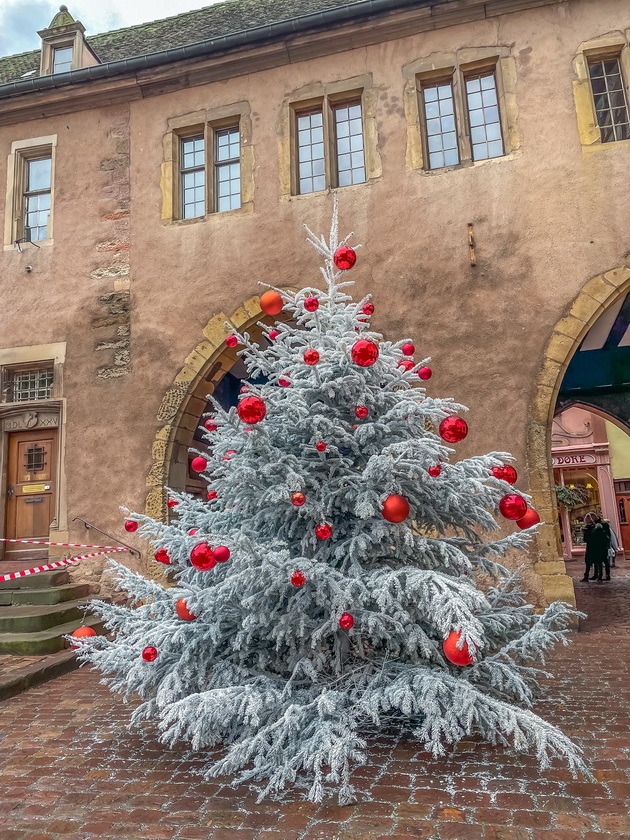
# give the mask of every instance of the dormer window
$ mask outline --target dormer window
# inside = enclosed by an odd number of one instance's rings
[[[53,54],[52,74],[68,72],[72,69],[73,53],[73,46],[54,47]]]

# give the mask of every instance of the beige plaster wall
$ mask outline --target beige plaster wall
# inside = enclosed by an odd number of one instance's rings
[[[0,185],[5,185],[6,152],[13,139],[58,134],[54,246],[0,254],[1,346],[67,341],[64,390],[68,408],[67,467],[69,516],[81,515],[122,536],[118,503],[143,510],[159,404],[191,350],[203,339],[203,328],[217,312],[230,313],[258,292],[258,278],[289,286],[318,283],[318,256],[304,245],[303,223],[326,232],[332,204],[329,194],[279,197],[287,173],[282,170],[283,103],[308,86],[371,74],[375,91],[374,118],[382,175],[369,183],[339,190],[341,228],[354,230],[364,246],[353,274],[358,294],[372,293],[376,309],[374,324],[390,338],[412,337],[420,353],[433,358],[429,393],[451,395],[469,406],[470,436],[461,454],[497,449],[512,451],[518,459],[519,489],[528,490],[525,462],[528,416],[545,350],[554,329],[589,278],[622,264],[630,248],[630,215],[627,210],[627,176],[630,166],[630,142],[583,149],[579,139],[573,94],[573,60],[581,42],[630,27],[630,9],[623,0],[573,1],[456,26],[250,75],[106,108],[0,128]],[[514,58],[521,149],[507,157],[435,174],[408,168],[403,66],[433,55],[462,49],[496,47]],[[251,107],[254,184],[252,212],[219,214],[193,224],[163,224],[160,179],[164,139],[170,117],[244,101]],[[108,327],[92,328],[104,311],[99,295],[131,290],[130,363],[121,377],[103,378],[104,353],[95,349]],[[469,265],[467,223],[473,223],[478,266]],[[540,581],[528,573],[534,599],[542,600]],[[130,171],[119,161],[130,153]]]

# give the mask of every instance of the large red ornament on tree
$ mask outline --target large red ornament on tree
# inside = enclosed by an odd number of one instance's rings
[[[260,305],[261,309],[265,314],[272,315],[276,315],[281,312],[284,304],[282,297],[277,291],[269,290],[260,297]]]
[[[217,498],[217,492],[213,490],[209,490],[207,494],[207,499],[209,500],[213,500]]]
[[[318,524],[315,528],[315,533],[317,538],[324,540],[329,538],[332,534],[332,530],[331,526],[327,523]]]
[[[303,586],[306,581],[306,577],[300,570],[296,570],[291,576],[291,582],[293,586],[298,587]]]
[[[142,657],[144,661],[148,662],[152,662],[157,658],[158,654],[158,650],[153,646],[148,646],[143,649],[142,653]]]
[[[170,509],[175,508],[179,503],[179,502],[173,499],[169,499],[167,502],[167,507]]]
[[[125,520],[124,527],[127,532],[132,533],[136,531],[139,526],[137,521],[131,520]]]
[[[399,523],[408,517],[410,508],[408,502],[403,496],[396,494],[392,494],[385,499],[382,505],[382,516],[388,521],[394,523]]]
[[[512,485],[515,483],[518,477],[517,472],[514,467],[508,464],[504,464],[503,466],[497,467],[493,467],[491,471],[493,476],[498,479],[503,480]]]
[[[205,421],[204,425],[207,431],[214,431],[217,429],[217,425],[214,422],[214,418],[210,418]]]
[[[263,400],[256,396],[249,396],[240,401],[237,408],[238,415],[243,422],[251,424],[255,424],[259,422],[265,417],[266,411],[266,406]]]
[[[441,474],[442,468],[440,464],[429,467],[427,471],[430,476],[433,477],[437,477]]]
[[[419,378],[423,380],[427,380],[431,378],[432,374],[431,368],[425,366],[419,369],[418,374]]]
[[[409,359],[403,359],[398,362],[397,368],[398,367],[402,368],[406,371],[410,371],[414,366],[413,360]]]
[[[464,642],[463,647],[458,649],[457,644],[460,641],[461,635],[458,631],[452,631],[443,643],[443,650],[446,657],[451,663],[460,666],[467,666],[473,664],[474,658],[470,653],[468,643]]]
[[[521,529],[525,529],[537,524],[541,522],[540,517],[536,510],[531,508],[527,508],[527,510],[523,517],[516,520],[516,525]]]
[[[303,358],[306,364],[311,366],[315,365],[320,361],[320,355],[315,349],[309,349],[305,351]]]
[[[161,548],[156,551],[154,555],[154,559],[158,562],[168,565],[170,565],[170,556],[165,548]]]
[[[77,638],[83,638],[92,637],[97,635],[96,631],[92,628],[87,626],[80,627],[71,634],[72,637]],[[78,645],[71,644],[72,648],[76,649],[80,646]]]
[[[321,441],[320,441],[316,443],[316,447],[317,451],[322,452],[326,451],[327,446],[325,442]]]
[[[304,307],[307,311],[312,312],[316,311],[319,307],[319,300],[315,297],[307,297],[304,301]]]
[[[196,569],[204,571],[212,569],[217,563],[212,550],[207,543],[200,543],[192,549],[190,556],[191,565]]]
[[[363,314],[370,316],[374,313],[375,309],[374,305],[370,302],[366,303],[362,306],[362,310]]]
[[[176,604],[176,612],[179,618],[185,621],[193,621],[197,619],[197,616],[190,612],[187,607],[185,599],[181,597]]]
[[[411,343],[406,343],[401,347],[402,353],[406,356],[411,356],[414,354],[415,350],[415,346]]]
[[[455,443],[464,439],[468,433],[468,427],[466,422],[462,418],[451,416],[442,420],[439,427],[439,433],[442,439],[450,443]]]
[[[299,507],[303,506],[306,500],[306,497],[304,493],[298,491],[291,493],[291,501],[293,505]]]
[[[379,357],[379,349],[376,343],[367,339],[361,339],[354,344],[351,350],[351,356],[354,363],[362,367],[367,367],[373,365]]]
[[[527,504],[524,498],[517,494],[508,494],[501,499],[499,503],[499,509],[501,513],[506,519],[513,520],[518,520],[524,517],[527,511]]]
[[[347,246],[340,246],[335,252],[333,256],[333,260],[336,267],[341,270],[347,270],[351,268],[355,265],[357,257],[356,252],[351,248]]]
[[[226,345],[230,348],[235,348],[238,344],[238,339],[236,335],[232,334],[226,337],[225,341]]]
[[[231,555],[230,549],[226,546],[220,545],[213,549],[213,555],[216,561],[222,563],[227,562]]]
[[[191,467],[193,471],[198,472],[202,472],[206,469],[207,465],[207,460],[200,456],[196,456],[198,457],[193,458],[191,462]]]
[[[363,419],[367,417],[369,413],[368,408],[362,405],[356,406],[355,413],[356,417]]]
[[[341,616],[339,620],[339,626],[343,629],[351,629],[354,625],[354,618],[350,613],[344,612]]]

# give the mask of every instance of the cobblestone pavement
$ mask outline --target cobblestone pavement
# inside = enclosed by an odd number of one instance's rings
[[[533,758],[508,756],[504,751],[477,743],[464,743],[446,760],[434,761],[410,742],[384,736],[371,746],[372,763],[357,771],[358,805],[346,807],[294,802],[257,804],[249,790],[232,789],[220,780],[208,784],[192,772],[203,764],[202,758],[181,747],[169,750],[156,742],[150,729],[141,736],[123,731],[131,710],[99,683],[96,674],[86,670],[77,671],[0,704],[0,840],[248,840],[419,840],[628,840],[630,833],[630,561],[624,561],[609,584],[576,583],[580,607],[590,615],[568,652],[558,650],[549,662],[556,675],[537,709],[582,745],[597,781],[575,780],[561,765],[541,773]],[[580,578],[583,567],[571,563],[573,577]]]

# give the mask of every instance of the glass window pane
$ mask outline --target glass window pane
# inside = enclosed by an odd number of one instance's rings
[[[453,91],[452,83],[439,83],[441,84],[423,88],[423,101],[425,122],[429,154],[428,158],[429,168],[434,169],[440,168],[446,165],[453,165],[459,162],[457,138],[455,130]],[[448,164],[443,152],[445,148],[449,148],[449,160]]]
[[[53,54],[53,65],[52,72],[54,73],[67,72],[71,70],[73,54],[73,49],[70,45],[69,47],[55,48]]]
[[[51,185],[51,157],[37,160],[29,160],[27,166],[27,192],[50,189]]]
[[[499,111],[497,103],[496,80],[494,73],[487,73],[475,78],[467,78],[466,83],[468,112],[472,144],[473,160],[484,160],[490,157],[497,157],[504,154]]]
[[[627,137],[627,126],[629,122],[628,102],[621,75],[620,60],[616,57],[611,59],[590,62],[589,67],[594,103],[602,142],[613,142]]]

